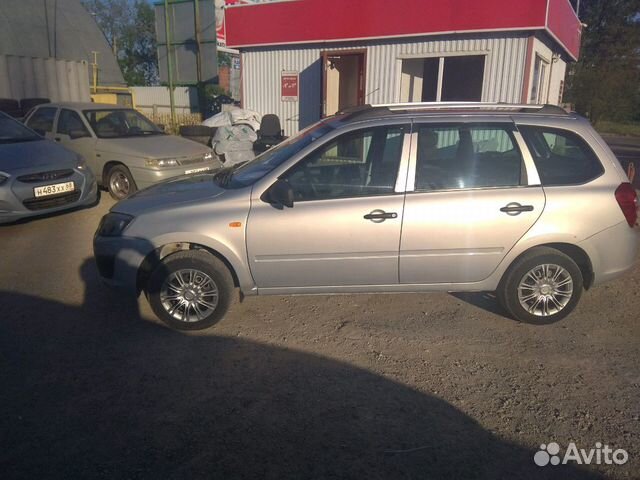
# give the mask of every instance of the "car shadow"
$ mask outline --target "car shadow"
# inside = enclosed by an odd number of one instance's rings
[[[497,298],[495,292],[453,292],[449,294],[457,299],[486,311],[509,319],[514,320],[502,307],[499,303]]]
[[[209,332],[197,334],[175,332],[142,317],[134,300],[102,287],[93,261],[86,261],[80,272],[86,286],[83,304],[74,306],[34,296],[0,290],[0,379],[3,387],[0,396],[0,467],[4,478],[145,478],[297,479],[514,478],[592,479],[600,476],[571,466],[537,467],[532,460],[536,450],[502,439],[447,402],[358,367],[313,354]]]

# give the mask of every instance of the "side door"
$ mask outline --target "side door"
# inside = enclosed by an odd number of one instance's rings
[[[259,289],[303,290],[310,287],[330,287],[334,290],[349,286],[384,285],[398,284],[398,255],[408,157],[410,127],[406,125],[393,125],[349,131],[330,140],[303,158],[279,178],[290,184],[294,197],[293,208],[276,207],[258,198],[253,199],[247,227],[247,246],[251,272]]]
[[[26,122],[26,125],[33,130],[51,140],[53,139],[53,133],[54,125],[58,109],[57,107],[38,107],[31,115]]]
[[[542,213],[545,203],[545,197],[532,159],[513,123],[485,123],[437,124],[416,123],[411,140],[416,146],[410,162],[400,253],[400,282],[406,284],[474,283],[486,279],[520,238],[531,228]]]
[[[95,150],[96,140],[90,132],[85,123],[77,112],[69,109],[62,108],[59,114],[53,139],[57,142],[69,149],[81,155],[87,162],[92,171],[97,175],[101,173],[96,162]]]

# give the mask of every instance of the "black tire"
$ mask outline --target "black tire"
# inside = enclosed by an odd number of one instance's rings
[[[26,116],[29,111],[36,106],[43,104],[49,103],[52,101],[48,98],[40,97],[34,98],[24,98],[20,100],[20,106],[23,116]]]
[[[108,190],[112,198],[116,200],[121,200],[126,198],[137,191],[137,187],[133,178],[128,168],[120,163],[111,167],[107,172],[105,176],[106,178],[105,186]]]
[[[179,132],[181,136],[190,137],[208,137],[212,136],[212,128],[204,125],[184,125],[179,127]]]
[[[539,247],[531,250],[516,260],[505,274],[496,293],[501,306],[515,319],[529,324],[550,324],[561,320],[570,314],[578,304],[583,290],[583,276],[579,267],[569,256],[555,249],[547,247]],[[558,288],[564,292],[554,297],[561,300],[562,308],[558,309],[551,299],[545,301],[551,308],[546,315],[532,313],[522,306],[519,296],[519,286],[529,272],[543,265],[559,266],[570,276],[572,283],[572,289],[571,294],[567,296],[568,286]],[[525,289],[522,293],[527,292],[534,293],[533,289]],[[551,273],[557,273],[558,269],[551,267]],[[535,298],[530,302],[535,303]],[[530,280],[526,283],[531,283],[531,276]]]
[[[8,99],[0,98],[0,111],[5,113],[13,117],[18,118],[22,116],[22,111],[20,108],[18,101],[12,99]]]
[[[202,330],[212,326],[222,319],[228,310],[231,303],[234,289],[234,284],[232,276],[225,264],[220,260],[207,252],[196,250],[176,252],[168,256],[154,269],[145,288],[145,292],[154,313],[166,324],[170,327],[177,330]],[[185,271],[194,271],[194,285],[198,283],[198,274],[205,288],[210,288],[209,280],[213,283],[217,293],[217,301],[214,308],[201,319],[193,320],[186,317],[185,310],[190,314],[196,314],[195,308],[190,307],[187,311],[179,300],[167,300],[166,293],[175,291],[175,288],[165,286],[170,283],[171,275],[187,275]],[[213,296],[202,294],[201,300],[208,297],[207,303],[213,303]],[[173,315],[167,309],[175,307],[176,303],[180,303]],[[174,315],[182,317],[182,319],[177,319]],[[198,303],[198,300],[194,299],[194,303]],[[172,284],[177,286],[180,282]]]

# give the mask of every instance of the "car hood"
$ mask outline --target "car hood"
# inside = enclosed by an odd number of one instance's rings
[[[34,168],[43,169],[48,167],[52,169],[74,168],[77,162],[78,156],[69,150],[49,140],[42,139],[33,141],[18,143],[0,144],[0,171],[4,171],[8,173],[25,170],[30,170]]]
[[[183,157],[187,158],[205,154],[212,151],[209,147],[181,137],[170,135],[152,135],[152,136],[109,139],[99,139],[96,149],[102,152],[120,155],[125,155],[146,158],[179,158]]]
[[[110,210],[134,216],[153,210],[160,210],[185,203],[192,203],[217,197],[226,191],[214,182],[214,174],[207,173],[178,177],[152,186],[136,193],[130,197],[118,203]]]

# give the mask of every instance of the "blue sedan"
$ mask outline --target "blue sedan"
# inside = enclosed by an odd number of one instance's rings
[[[47,140],[4,113],[0,112],[0,223],[7,223],[29,217],[41,215],[93,204],[97,198],[97,188],[95,176],[90,170],[81,156],[51,141]]]

